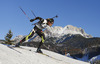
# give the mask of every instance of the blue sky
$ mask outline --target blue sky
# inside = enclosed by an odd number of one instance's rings
[[[59,17],[55,19],[55,22],[53,26],[61,26],[63,27],[67,25],[72,25],[74,26],[83,28],[85,31],[87,33],[93,36],[94,37],[100,37],[100,29],[99,31],[100,23],[100,0],[0,0],[0,39],[4,39],[5,36],[11,28],[12,32],[13,32],[13,39],[15,36],[22,35],[28,35],[31,30],[34,26],[30,25],[33,23],[30,23],[28,19],[19,8],[21,6],[26,13],[30,18],[34,18],[34,17],[31,12],[30,9],[33,10],[36,16],[39,16],[45,19],[48,18],[50,18],[56,15],[60,16]]]

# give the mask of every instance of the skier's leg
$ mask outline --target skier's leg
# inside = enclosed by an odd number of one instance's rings
[[[41,47],[43,43],[41,41],[38,46],[37,51],[39,53],[44,53],[41,51]]]
[[[21,40],[20,42],[15,45],[15,47],[19,47],[22,43],[30,38],[34,35],[35,31],[34,29],[28,34],[30,35],[28,35]]]
[[[45,40],[45,36],[43,32],[41,30],[41,33],[37,34],[41,37],[41,41],[38,46],[37,51],[38,53],[42,53],[41,48],[41,47]]]

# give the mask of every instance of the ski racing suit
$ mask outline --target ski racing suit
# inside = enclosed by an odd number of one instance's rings
[[[29,21],[33,21],[39,19],[39,21],[32,30],[29,34],[30,35],[28,35],[21,40],[20,43],[21,43],[31,38],[34,34],[35,33],[37,33],[41,38],[41,42],[40,42],[38,47],[37,50],[38,50],[42,49],[40,48],[42,44],[43,44],[45,40],[45,36],[42,30],[43,29],[47,27],[48,25],[47,24],[47,20],[45,19],[40,18],[42,17],[36,17],[36,18]]]

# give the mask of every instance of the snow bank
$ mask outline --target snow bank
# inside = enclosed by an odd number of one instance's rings
[[[96,56],[90,59],[90,63],[93,64],[96,60],[100,60],[100,55]]]
[[[80,61],[70,58],[67,57],[53,52],[45,50],[43,50],[44,53],[49,55],[50,57],[34,52],[36,51],[36,48],[30,47],[24,47],[22,48],[26,48],[24,49],[16,48],[12,49],[4,45],[0,44],[0,64],[90,64],[85,62]],[[25,49],[30,49],[33,51],[31,51],[25,50]]]

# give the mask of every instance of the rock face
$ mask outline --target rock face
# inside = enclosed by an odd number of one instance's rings
[[[86,33],[85,32],[82,28],[78,28],[71,25],[66,25],[68,26],[63,27],[65,28],[57,26],[46,29],[45,32],[46,36],[51,37],[58,37],[63,36],[69,34],[73,34],[71,35],[78,34],[79,34],[86,38],[91,38],[92,36]]]

